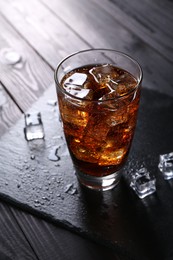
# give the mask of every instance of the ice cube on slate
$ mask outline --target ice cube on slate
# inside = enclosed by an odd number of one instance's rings
[[[156,182],[155,178],[150,176],[150,174],[146,168],[144,167],[143,167],[133,175],[132,178],[130,185],[135,192],[138,196],[138,197],[142,199],[151,194],[155,192],[156,190]]]
[[[43,139],[44,137],[44,132],[43,125],[41,117],[41,113],[39,112],[40,113],[25,114],[25,125],[24,132],[26,140],[29,141],[36,139]]]
[[[171,152],[169,153],[160,155],[160,158],[158,167],[159,169],[162,173],[165,180],[167,180],[173,178],[173,152]]]

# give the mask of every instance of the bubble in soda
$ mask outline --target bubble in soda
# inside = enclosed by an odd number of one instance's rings
[[[149,195],[154,193],[156,190],[156,181],[154,177],[150,175],[150,174],[146,168],[144,167],[143,167],[136,172],[136,173],[131,176],[131,180],[130,185],[133,190],[134,190],[138,197],[142,199]]]
[[[44,130],[40,112],[37,113],[27,114],[24,115],[25,121],[25,125],[24,130],[25,138],[27,141],[31,141],[35,139],[43,139],[45,135],[44,134]]]
[[[165,180],[169,180],[169,179],[173,178],[173,152],[171,152],[169,153],[160,155],[159,160],[158,169],[159,167],[159,169],[162,173]]]

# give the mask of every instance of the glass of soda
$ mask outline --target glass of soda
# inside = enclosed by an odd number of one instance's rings
[[[137,118],[137,113],[139,105],[140,93],[142,77],[142,71],[140,66],[134,59],[123,53],[114,50],[104,49],[91,49],[75,53],[67,57],[60,62],[55,72],[55,78],[58,101],[64,132],[68,148],[80,183],[87,187],[97,190],[107,190],[116,186],[119,182],[123,166],[126,162],[134,134]]]

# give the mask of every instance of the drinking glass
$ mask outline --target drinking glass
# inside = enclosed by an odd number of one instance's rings
[[[137,115],[139,104],[142,75],[142,71],[140,66],[134,59],[123,53],[115,50],[103,49],[90,49],[75,53],[67,57],[60,62],[55,72],[55,79],[59,108],[66,140],[70,155],[74,165],[77,177],[80,183],[89,188],[97,190],[107,190],[115,187],[118,183],[122,174],[123,167],[127,159],[134,134],[137,119]]]

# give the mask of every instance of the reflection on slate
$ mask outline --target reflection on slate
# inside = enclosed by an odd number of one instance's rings
[[[47,105],[47,100],[55,97],[54,87],[48,90],[45,94],[33,107],[29,112],[38,111],[42,112],[42,117],[45,133],[45,140],[39,140],[30,142],[26,142],[23,131],[24,123],[23,118],[5,135],[0,139],[0,194],[1,198],[10,201],[23,208],[46,218],[67,228],[113,248],[122,255],[131,257],[130,259],[163,259],[173,256],[172,242],[173,238],[173,180],[165,181],[157,166],[159,161],[159,154],[167,153],[173,150],[173,140],[172,136],[173,122],[173,99],[169,97],[150,90],[143,89],[138,124],[134,140],[128,161],[123,172],[124,177],[119,186],[113,190],[102,193],[93,191],[80,187],[75,177],[74,170],[65,145],[61,127],[56,109]],[[156,182],[157,192],[141,200],[136,195],[128,185],[128,175],[140,167],[144,165],[152,174],[156,176]],[[50,152],[57,147],[58,160],[49,160]]]

